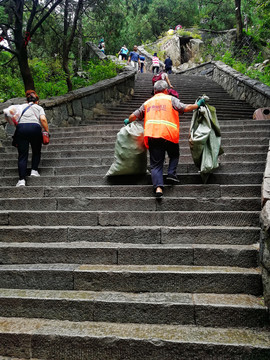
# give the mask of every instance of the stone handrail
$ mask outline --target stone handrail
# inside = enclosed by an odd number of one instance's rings
[[[262,273],[264,290],[264,297],[266,305],[270,308],[270,200],[270,147],[268,147],[268,151],[265,170],[263,179],[262,190],[262,209],[260,217],[261,232],[260,241],[260,261],[262,269]]]

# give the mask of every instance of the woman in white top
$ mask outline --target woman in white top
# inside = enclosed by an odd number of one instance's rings
[[[41,176],[38,172],[38,168],[41,156],[42,136],[42,128],[49,133],[48,125],[44,110],[39,104],[39,98],[34,90],[28,90],[26,93],[27,104],[22,105],[22,114],[17,125],[15,135],[15,140],[18,150],[18,162],[19,180],[16,186],[26,186],[27,166],[29,150],[29,144],[31,144],[32,152],[32,161],[31,176]]]

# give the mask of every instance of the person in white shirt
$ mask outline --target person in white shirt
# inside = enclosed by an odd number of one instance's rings
[[[28,90],[26,93],[27,104],[22,105],[22,114],[16,127],[15,136],[14,140],[18,149],[18,162],[19,180],[16,186],[26,186],[27,167],[29,148],[29,144],[31,144],[32,152],[32,163],[31,176],[40,176],[38,169],[41,157],[42,137],[42,127],[46,132],[50,132],[44,110],[39,104],[39,98],[34,90]]]

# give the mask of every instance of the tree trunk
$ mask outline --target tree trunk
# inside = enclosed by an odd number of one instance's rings
[[[24,47],[22,47],[21,50],[18,55],[18,61],[20,70],[22,77],[24,83],[25,91],[28,90],[32,89],[33,90],[35,89],[34,84],[34,82],[30,68],[29,69],[28,58],[27,49]]]
[[[63,69],[65,73],[66,77],[66,81],[68,89],[68,91],[72,91],[72,83],[70,77],[70,73],[68,63],[68,56],[67,54],[63,54]]]
[[[243,25],[241,13],[241,0],[235,0],[235,6],[236,16],[236,20],[237,38],[237,39],[238,44],[241,40],[243,35]]]
[[[82,71],[82,55],[83,51],[82,38],[82,32],[83,34],[82,25],[82,21],[80,18],[78,25],[79,30],[78,43],[78,70]]]

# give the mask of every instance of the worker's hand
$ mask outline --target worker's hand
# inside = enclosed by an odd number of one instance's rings
[[[128,118],[124,120],[124,125],[126,126],[130,123]]]
[[[197,103],[198,107],[203,106],[205,106],[205,99],[201,99],[197,101]]]

